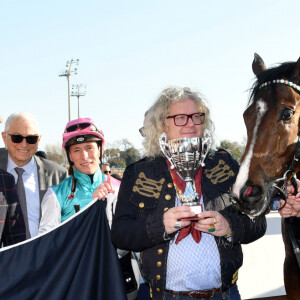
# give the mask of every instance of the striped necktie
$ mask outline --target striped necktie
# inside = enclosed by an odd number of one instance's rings
[[[27,207],[25,190],[22,175],[25,170],[22,168],[16,167],[15,170],[18,175],[17,186],[17,191],[22,211],[26,229],[26,239],[28,239],[31,237],[29,229],[28,218]]]

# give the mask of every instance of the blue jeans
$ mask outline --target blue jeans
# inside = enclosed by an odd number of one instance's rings
[[[150,295],[150,289],[147,283],[144,283],[140,284],[137,297],[137,300],[151,300]]]
[[[241,300],[241,298],[238,290],[237,285],[236,285],[229,289],[225,292],[215,295],[211,298],[199,298],[197,299],[206,300]],[[181,296],[178,294],[173,294],[165,293],[163,299],[166,300],[190,300],[194,299],[188,296]]]

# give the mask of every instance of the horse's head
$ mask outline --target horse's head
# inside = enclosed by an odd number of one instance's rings
[[[300,130],[300,58],[295,62],[284,63],[277,67],[266,69],[264,62],[256,53],[252,66],[253,72],[258,77],[254,84],[248,106],[244,113],[244,119],[247,130],[247,144],[241,162],[240,170],[232,190],[232,195],[241,211],[251,216],[255,216],[267,213],[273,195],[276,190],[274,183],[280,178],[284,178],[292,163],[297,143]],[[300,168],[300,164],[296,164],[293,172],[298,172]]]

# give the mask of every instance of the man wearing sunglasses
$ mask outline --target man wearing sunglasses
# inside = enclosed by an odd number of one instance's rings
[[[5,170],[13,175],[17,184],[19,176],[22,181],[23,187],[22,193],[18,188],[19,199],[20,200],[26,228],[26,238],[37,236],[40,218],[40,204],[43,197],[49,186],[58,183],[67,177],[67,170],[56,163],[39,157],[34,155],[36,153],[41,137],[39,126],[35,117],[29,113],[23,112],[15,113],[9,116],[6,121],[4,131],[2,137],[6,148],[0,148],[0,168]]]
[[[101,171],[103,174],[110,175],[111,173],[110,164],[108,163],[105,163],[101,164]]]
[[[22,241],[26,239],[25,228],[24,220],[19,201],[17,194],[14,177],[10,174],[4,170],[0,169],[0,246],[8,246]],[[0,117],[0,123],[2,123],[2,117]]]

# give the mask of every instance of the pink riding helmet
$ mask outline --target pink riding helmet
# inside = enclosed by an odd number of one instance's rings
[[[102,141],[102,145],[103,147],[105,141],[103,131],[100,129],[98,127],[92,119],[88,118],[79,118],[68,122],[65,128],[63,135],[63,142],[62,146],[64,150],[67,146],[92,141]]]

